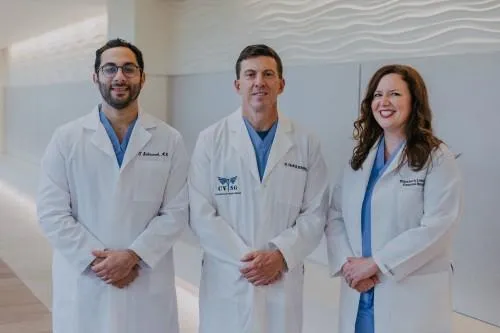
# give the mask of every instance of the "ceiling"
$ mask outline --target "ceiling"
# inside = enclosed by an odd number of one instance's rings
[[[106,0],[0,0],[0,49],[4,48],[15,42],[42,34],[51,30],[71,24],[91,17],[106,14]]]

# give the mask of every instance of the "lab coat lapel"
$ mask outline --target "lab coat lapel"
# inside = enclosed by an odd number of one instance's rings
[[[255,153],[252,143],[243,119],[241,108],[229,116],[228,123],[231,132],[234,136],[234,140],[231,140],[231,144],[238,154],[243,161],[243,166],[248,168],[253,177],[260,183],[260,177],[259,175]]]
[[[292,125],[289,119],[279,114],[279,118],[274,139],[272,144],[264,174],[263,179],[264,183],[277,165],[284,157],[292,147],[293,143],[288,134],[292,131]]]
[[[135,158],[138,154],[147,144],[152,138],[152,134],[148,130],[157,126],[155,120],[146,114],[145,114],[140,111],[137,121],[132,131],[131,135],[125,154],[124,158],[122,163],[121,170],[124,170],[128,163]]]
[[[390,164],[383,173],[380,177],[379,180],[388,175],[392,174],[397,168],[403,156],[402,154],[406,147],[405,148],[406,144],[405,142],[401,148],[400,146],[400,148],[396,155],[392,160]]]
[[[100,120],[99,115],[99,109],[97,105],[92,112],[84,118],[83,123],[83,127],[94,132],[91,137],[91,143],[97,148],[112,158],[116,160],[116,156],[110,139],[105,129]]]
[[[360,173],[357,175],[355,174],[353,178],[354,182],[353,189],[349,192],[352,193],[352,197],[348,198],[352,207],[352,212],[355,212],[354,219],[355,217],[354,223],[348,224],[348,227],[352,228],[352,232],[350,233],[353,237],[353,248],[356,256],[361,256],[362,245],[361,228],[362,220],[361,222],[362,214],[361,216],[363,202],[370,176],[374,161],[375,161],[379,139],[372,147],[361,168],[356,173]]]

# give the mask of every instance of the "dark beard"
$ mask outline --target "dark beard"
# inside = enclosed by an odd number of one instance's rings
[[[118,100],[113,97],[111,91],[111,86],[107,86],[106,84],[99,82],[99,89],[102,96],[104,100],[107,104],[115,109],[119,110],[123,109],[127,107],[138,98],[139,94],[140,94],[141,88],[139,84],[135,85],[113,85],[116,87],[127,86],[129,95],[125,100]]]

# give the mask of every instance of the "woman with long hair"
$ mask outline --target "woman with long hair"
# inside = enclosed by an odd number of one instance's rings
[[[356,142],[353,154],[338,183],[333,187],[326,231],[330,269],[333,275],[342,277],[340,303],[340,333],[451,333],[451,244],[453,229],[461,217],[463,196],[462,183],[455,157],[441,140],[434,135],[432,127],[432,115],[425,84],[419,73],[408,65],[388,65],[379,69],[370,80],[358,118],[354,124],[354,138]]]

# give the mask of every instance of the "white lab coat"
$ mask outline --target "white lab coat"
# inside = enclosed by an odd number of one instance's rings
[[[300,333],[302,328],[303,261],[319,244],[324,228],[328,203],[327,172],[318,141],[280,114],[277,128],[262,182],[260,181],[254,149],[243,120],[241,110],[237,111],[200,133],[192,159],[189,180],[190,209],[191,213],[190,225],[199,239],[204,252],[200,290],[200,333]],[[238,269],[244,266],[240,259],[251,250],[263,250],[277,248],[284,254],[288,269],[281,281],[269,286],[255,287],[242,276]]]
[[[403,149],[399,153],[379,179],[374,188],[371,207],[372,254],[381,271],[381,283],[375,287],[374,312],[375,332],[436,333],[451,333],[451,244],[453,231],[462,214],[463,189],[461,177],[453,155],[443,143],[432,155],[433,163],[417,172],[413,171],[405,164],[398,172],[397,168]],[[340,275],[341,267],[349,256],[362,257],[361,218],[362,203],[378,145],[374,144],[361,170],[355,171],[348,165],[345,169],[340,181],[333,189],[327,224],[326,233],[330,270],[333,275]],[[359,300],[359,293],[349,287],[342,278],[340,300],[339,333],[353,333]]]
[[[172,247],[186,225],[188,218],[187,173],[188,159],[180,134],[162,121],[141,112],[133,130],[121,168],[119,168],[111,142],[100,120],[97,108],[90,114],[63,126],[55,132],[42,160],[42,168],[38,199],[38,211],[40,226],[54,248],[53,267],[53,333],[136,333],[141,332],[156,333],[178,333],[178,319],[175,289]],[[92,249],[133,249],[142,259],[138,278],[127,288],[119,289],[105,283],[90,270],[89,265],[93,260]]]

